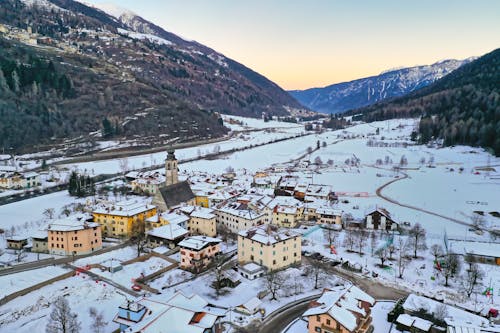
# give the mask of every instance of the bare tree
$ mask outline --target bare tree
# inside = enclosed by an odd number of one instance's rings
[[[119,160],[119,166],[120,170],[124,176],[126,174],[129,168],[129,162],[127,157],[120,159]]]
[[[461,268],[461,263],[460,259],[458,255],[452,252],[449,252],[449,253],[445,255],[442,267],[441,266],[441,271],[445,279],[445,286],[449,286],[449,278],[455,276],[460,272]]]
[[[420,223],[416,223],[409,231],[409,241],[414,253],[414,258],[417,258],[417,251],[419,250],[423,250],[427,249],[426,242],[426,230],[422,227]]]
[[[484,217],[484,216],[481,215],[476,213],[473,213],[472,218],[471,216],[472,225],[475,229],[479,230],[484,229],[486,225],[486,221]]]
[[[314,160],[314,164],[319,165],[323,164],[322,163],[322,159],[319,157],[321,156],[317,156]]]
[[[232,173],[234,172],[234,168],[232,166],[228,166],[225,170],[226,173]]]
[[[263,281],[264,285],[266,288],[271,294],[271,300],[277,300],[278,292],[285,283],[286,282],[286,278],[283,272],[274,270],[269,270],[265,275],[265,277]]]
[[[81,324],[77,318],[77,314],[72,312],[68,302],[65,298],[60,296],[56,300],[53,304],[53,309],[50,315],[49,321],[46,327],[46,333],[78,333],[81,328]]]
[[[354,234],[354,230],[350,229],[346,229],[344,235],[343,246],[347,248],[349,250],[347,251],[353,252],[353,249],[356,243],[355,235]]]
[[[363,249],[366,245],[369,235],[367,231],[363,229],[359,229],[355,234],[355,242],[358,249],[358,252],[361,256],[363,253]]]
[[[215,256],[212,262],[215,265],[214,272],[215,279],[212,284],[213,287],[216,291],[216,296],[219,297],[224,286],[223,283],[224,277],[224,273],[226,269],[224,265],[225,261],[225,256],[221,255],[217,255],[219,256]]]
[[[435,307],[434,313],[433,311],[434,319],[435,317],[438,321],[443,322],[444,320],[448,315],[448,306],[442,302]]]
[[[55,215],[55,209],[53,208],[48,208],[43,211],[43,215],[45,216],[49,219],[53,219]]]
[[[329,166],[333,166],[334,162],[332,159],[328,159],[327,164]]]
[[[332,245],[336,246],[336,242],[338,234],[337,233],[337,232],[328,226],[327,226],[323,228],[323,231],[324,239],[325,237],[328,241],[328,245],[330,246]]]
[[[322,147],[326,147],[327,145],[327,144],[324,140],[322,143]]]
[[[463,286],[468,298],[470,298],[475,288],[478,284],[480,280],[484,277],[484,273],[477,263],[472,263],[463,278]]]
[[[371,233],[370,231],[370,238],[371,256],[373,256],[374,255],[376,247],[378,242],[378,238],[376,233],[374,232],[376,231],[372,231]]]
[[[104,319],[104,314],[102,311],[100,312],[94,307],[90,307],[89,309],[89,313],[90,317],[92,320],[92,329],[93,333],[103,333],[105,330],[107,324],[108,324]]]
[[[308,148],[307,146],[307,153],[310,154],[312,153],[313,149],[313,148],[309,146]]]
[[[426,161],[425,157],[421,157],[419,161],[420,165],[423,166],[424,165]]]
[[[380,259],[381,263],[381,267],[384,268],[385,266],[384,264],[385,262],[388,258],[388,250],[386,246],[383,246],[375,251],[376,256]]]
[[[437,244],[433,244],[430,249],[431,254],[434,256],[434,261],[436,261],[441,257],[444,255],[444,251],[441,245]]]
[[[395,246],[397,250],[397,262],[399,278],[403,278],[404,271],[405,271],[409,262],[408,254],[409,250],[409,242],[403,238],[402,237],[398,237],[397,241]]]
[[[215,145],[213,149],[213,153],[215,154],[219,154],[221,150],[221,149],[220,145]]]
[[[145,223],[144,218],[140,218],[134,221],[133,221],[132,225],[130,238],[132,242],[136,245],[137,255],[138,258],[144,251],[144,248],[146,244]]]
[[[388,250],[388,257],[389,255],[388,259],[390,260],[393,260],[393,256],[397,250],[396,246],[392,243],[390,244],[389,244],[387,248]]]
[[[325,280],[326,276],[326,264],[321,260],[314,258],[310,258],[309,263],[310,264],[306,269],[305,271],[308,276],[311,276],[314,282],[314,288],[317,289],[319,288],[321,283]]]

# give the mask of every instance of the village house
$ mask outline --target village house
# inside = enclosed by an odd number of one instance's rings
[[[184,228],[178,224],[168,224],[163,226],[152,229],[146,232],[147,243],[149,248],[155,248],[161,246],[165,246],[171,249],[173,248],[188,235],[188,230]]]
[[[164,186],[160,187],[153,198],[153,204],[157,207],[160,212],[165,212],[182,204],[195,205],[196,201],[195,196],[188,182],[186,181],[179,181],[178,176],[178,162],[175,156],[173,149],[169,149],[167,157],[165,161],[165,181]]]
[[[126,201],[125,201],[103,205],[95,209],[92,213],[95,222],[99,223],[101,225],[104,237],[131,237],[135,224],[144,222],[148,218],[154,216],[157,212],[156,207],[142,202]]]
[[[40,181],[40,177],[38,173],[34,172],[18,173],[20,172],[0,172],[0,188],[7,189],[27,189],[39,186],[41,185]]]
[[[330,207],[324,207],[324,206],[317,209],[316,208],[317,219],[317,223],[329,225],[336,225],[341,227],[342,225],[342,210],[336,209],[334,209]]]
[[[296,227],[299,222],[303,220],[303,213],[304,209],[303,207],[289,206],[278,205],[274,207],[272,219],[273,223],[281,227],[285,227],[292,228]]]
[[[180,248],[181,259],[180,264],[180,268],[186,270],[198,273],[207,267],[220,252],[220,239],[204,236],[192,236],[186,238],[178,244]]]
[[[398,309],[404,313],[398,313],[395,319],[396,328],[401,331],[438,333],[439,332],[459,333],[462,332],[498,332],[498,326],[496,328],[491,328],[489,321],[485,318],[447,304],[422,296],[411,294],[410,293]],[[432,321],[432,316],[422,316],[422,308],[428,314],[433,315],[444,310],[446,314],[445,320],[436,321]]]
[[[265,216],[263,213],[253,210],[249,205],[236,202],[232,202],[227,204],[224,206],[215,210],[217,226],[217,228],[221,227],[226,228],[233,233],[238,233],[239,231],[247,229],[262,224]]]
[[[377,208],[369,212],[365,217],[365,226],[367,229],[380,230],[390,231],[394,230],[398,230],[398,223],[392,218],[390,214],[385,208]]]
[[[133,192],[140,194],[155,195],[164,184],[166,179],[164,175],[157,171],[154,172],[150,171],[138,173],[134,179],[130,182]]]
[[[225,316],[226,310],[209,303],[201,297],[195,294],[186,296],[180,290],[166,301],[162,301],[145,297],[140,298],[134,301],[127,300],[123,304],[119,306],[117,315],[114,317],[113,322],[118,323],[120,332],[128,332],[155,333],[159,332],[168,333],[177,333],[181,332],[198,333],[219,333],[222,329],[221,318]]]
[[[31,235],[32,242],[32,246],[31,251],[37,253],[48,253],[48,231],[46,230],[40,230]]]
[[[48,248],[50,254],[63,255],[79,255],[91,253],[102,248],[101,226],[97,223],[90,221],[90,217],[84,216],[75,216],[55,221],[49,224],[48,229]]]
[[[301,242],[302,238],[300,234],[286,229],[280,229],[274,225],[264,225],[238,232],[238,261],[240,265],[244,265],[248,263],[252,262],[271,270],[278,270],[296,264],[300,264],[301,260]]]
[[[453,252],[464,256],[468,256],[477,262],[487,264],[500,265],[500,243],[490,242],[471,241],[461,240],[448,240],[448,246],[449,250]]]
[[[22,236],[12,235],[14,236],[6,237],[7,247],[9,249],[16,250],[20,250],[24,248],[24,247],[28,245],[28,238],[23,236]]]
[[[180,211],[175,211],[173,212],[164,212],[160,214],[155,215],[146,219],[145,228],[146,231],[163,226],[171,224],[176,224],[187,230],[189,217],[185,215]]]
[[[188,214],[189,218],[187,229],[188,229],[191,235],[204,235],[210,237],[214,237],[217,235],[216,224],[216,217],[215,213],[213,209],[201,207],[193,206],[188,206],[181,209],[184,213]]]
[[[375,302],[373,298],[352,284],[350,287],[340,286],[330,289],[325,289],[319,299],[310,303],[309,308],[303,315],[307,320],[308,333],[325,332],[358,333],[369,333],[373,332],[371,309]]]

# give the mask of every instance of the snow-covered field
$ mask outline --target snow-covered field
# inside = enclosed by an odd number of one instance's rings
[[[52,267],[47,267],[18,273],[0,276],[0,299],[8,295],[32,286],[45,281],[57,277],[69,271],[58,266]]]

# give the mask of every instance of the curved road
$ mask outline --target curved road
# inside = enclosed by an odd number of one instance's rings
[[[382,190],[393,183],[405,179],[410,178],[405,172],[403,177],[398,178],[392,180],[385,184],[379,187],[376,191],[376,195],[381,198],[389,202],[399,206],[411,209],[418,211],[435,216],[448,220],[455,223],[467,226],[471,226],[471,224],[464,221],[453,218],[437,213],[418,207],[403,203],[396,200],[383,194],[382,195]]]

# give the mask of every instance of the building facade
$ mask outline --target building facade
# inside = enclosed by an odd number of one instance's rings
[[[181,259],[180,264],[180,268],[194,272],[200,272],[208,266],[216,256],[220,254],[220,245],[221,239],[203,236],[192,236],[186,238],[178,244],[180,248]]]
[[[301,260],[301,235],[292,231],[284,229],[280,229],[273,225],[264,225],[247,230],[240,231],[238,235],[238,262],[242,265],[252,262],[271,270],[279,270],[295,264],[300,264]]]
[[[101,226],[97,223],[87,221],[84,217],[78,218],[71,217],[66,219],[55,221],[48,225],[48,249],[50,254],[63,255],[79,255],[91,253],[102,248]]]

